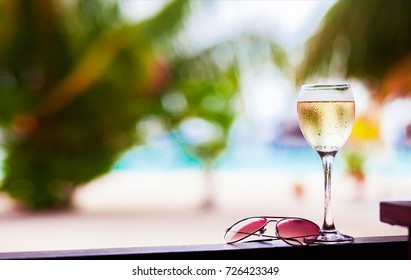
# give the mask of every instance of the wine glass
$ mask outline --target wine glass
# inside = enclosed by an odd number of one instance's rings
[[[319,236],[312,240],[307,241],[311,243],[322,244],[339,244],[352,243],[354,239],[350,236],[338,232],[334,224],[331,207],[331,176],[334,159],[338,151],[346,142],[351,132],[355,117],[355,104],[352,92],[349,84],[334,84],[332,85],[318,84],[312,85],[303,85],[298,96],[297,106],[299,126],[306,140],[319,155],[321,159],[324,171],[325,194],[324,201],[324,221]]]

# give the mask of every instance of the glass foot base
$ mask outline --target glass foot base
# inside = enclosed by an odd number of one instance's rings
[[[309,244],[317,244],[330,245],[345,244],[349,244],[354,242],[354,238],[350,236],[343,234],[342,234],[337,231],[333,231],[331,232],[322,232],[314,239],[307,238],[306,237],[305,242]]]

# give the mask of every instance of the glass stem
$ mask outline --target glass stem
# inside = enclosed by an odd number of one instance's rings
[[[332,152],[319,152],[321,159],[324,171],[324,185],[325,189],[324,204],[324,220],[322,230],[324,232],[331,232],[336,231],[334,224],[332,213],[331,202],[331,177],[334,160],[337,151]]]

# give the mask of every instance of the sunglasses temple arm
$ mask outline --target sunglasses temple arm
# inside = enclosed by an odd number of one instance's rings
[[[305,235],[292,237],[280,237],[278,238],[286,242],[288,240],[292,240],[297,242],[302,245],[304,244],[297,239],[299,238],[316,237],[319,235],[317,234],[313,234],[309,235]],[[311,242],[307,242],[304,238],[304,242],[309,243]]]
[[[288,243],[287,240],[292,240],[299,243],[301,245],[305,245],[296,238],[300,238],[305,237],[303,238],[314,236],[318,236],[318,234],[308,235],[292,237],[283,238],[283,237],[274,236],[266,235],[262,234],[262,235],[257,234],[253,233],[255,234],[250,234],[249,236],[255,235],[261,237],[267,237],[267,239],[262,239],[246,241],[244,242],[253,242],[260,241],[258,242],[267,241],[278,240],[282,240],[287,243]],[[238,242],[236,241],[237,242],[232,242],[234,243]]]
[[[269,238],[269,240],[276,240],[281,239],[277,236],[267,235],[263,234],[259,234],[255,232],[255,233],[239,232],[238,233],[244,234],[248,234],[248,236],[244,238],[242,239],[244,239],[250,236],[255,236]]]

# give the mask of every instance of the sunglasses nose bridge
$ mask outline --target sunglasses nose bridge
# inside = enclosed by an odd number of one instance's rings
[[[266,230],[265,226],[264,226],[258,230],[258,234],[260,237],[265,233],[267,229]]]

